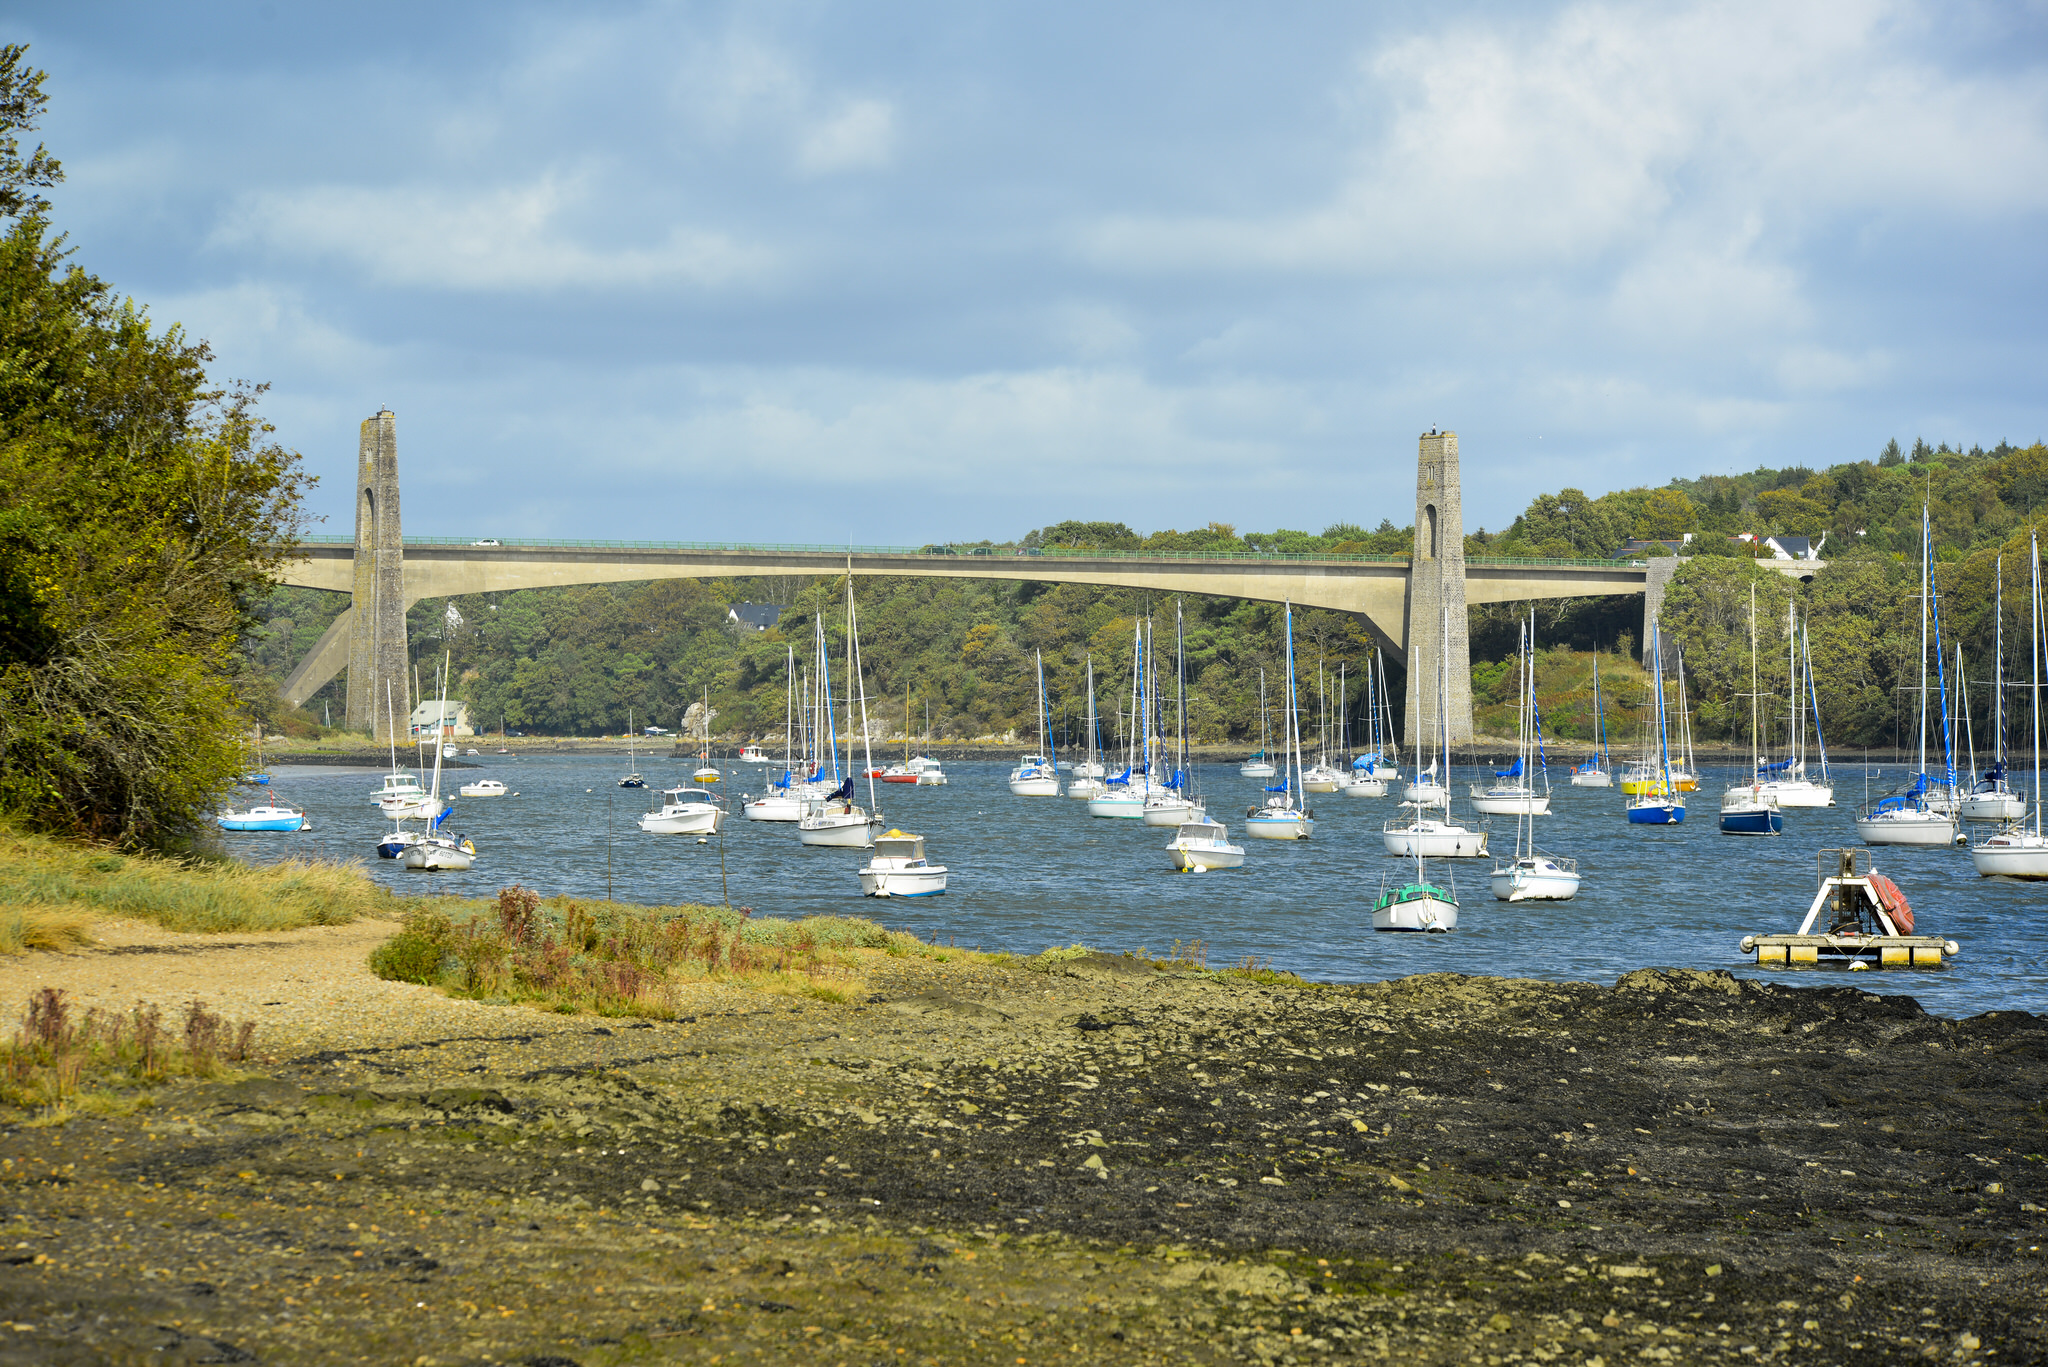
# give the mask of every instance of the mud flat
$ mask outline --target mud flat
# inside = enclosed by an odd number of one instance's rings
[[[2021,1012],[1939,1021],[1898,996],[1646,968],[1608,987],[1444,976],[1312,991],[1091,957],[875,967],[859,1005],[731,993],[676,1021],[645,1023],[465,1006],[464,1029],[392,1001],[289,1046],[258,1078],[170,1089],[154,1109],[0,1132],[0,1362],[501,1364],[1239,1362],[2024,1362],[2048,1359],[2043,1268],[2048,1022]]]

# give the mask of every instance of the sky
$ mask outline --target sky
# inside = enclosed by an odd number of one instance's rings
[[[1504,527],[1540,492],[1875,457],[1889,438],[1987,446],[2048,436],[2048,0],[1661,4],[833,4],[122,4],[16,0],[0,28],[50,74],[43,139],[67,168],[53,211],[85,266],[214,347],[218,375],[270,384],[263,411],[316,475],[320,533],[349,535],[358,422],[384,406],[396,412],[408,534],[889,545],[1014,536],[1064,518],[1248,530],[1413,522],[1416,436],[1436,426],[1460,433],[1466,529]]]

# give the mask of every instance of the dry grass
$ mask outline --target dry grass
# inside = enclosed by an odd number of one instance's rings
[[[91,1110],[122,1110],[135,1105],[139,1090],[176,1076],[217,1077],[232,1075],[228,1065],[249,1059],[256,1025],[230,1022],[196,1000],[187,1004],[178,1023],[166,1021],[160,1007],[150,1003],[122,1013],[89,1008],[82,1017],[75,1015],[62,990],[46,987],[33,994],[13,1040],[0,1045],[0,1104],[40,1112],[45,1122],[61,1120],[81,1100]]]
[[[344,924],[366,916],[393,916],[410,904],[373,884],[356,865],[298,861],[254,868],[229,862],[182,860],[123,853],[100,846],[21,833],[0,824],[0,953],[18,954],[33,949],[54,949],[85,942],[89,922],[108,915],[144,919],[174,931],[211,932],[290,929],[304,926]]]
[[[436,899],[409,912],[399,933],[372,953],[371,968],[381,977],[436,986],[453,994],[484,1000],[529,1002],[560,1011],[667,1018],[683,1010],[681,989],[705,983],[730,984],[774,995],[798,995],[833,1001],[855,1001],[868,991],[861,964],[870,955],[952,958],[952,954],[860,918],[829,916],[791,920],[753,917],[748,910],[691,905],[660,907],[542,897],[517,885],[503,889],[494,903]]]

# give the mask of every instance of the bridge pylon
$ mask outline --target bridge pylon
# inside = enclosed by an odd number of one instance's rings
[[[388,740],[396,712],[410,713],[407,673],[406,593],[394,414],[388,408],[361,422],[356,490],[356,518],[345,725]],[[387,680],[392,704],[387,706]]]
[[[1473,737],[1467,583],[1463,541],[1458,440],[1455,433],[1433,430],[1420,436],[1417,472],[1415,530],[1406,610],[1407,686],[1404,741],[1412,757],[1427,752],[1439,726],[1440,698],[1446,698],[1451,741],[1468,743]]]

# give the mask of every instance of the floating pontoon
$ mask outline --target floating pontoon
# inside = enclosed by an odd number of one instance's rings
[[[1818,852],[1819,888],[1797,933],[1743,937],[1738,947],[1761,965],[1782,966],[1841,964],[1852,969],[1887,968],[1937,968],[1961,951],[1957,942],[1937,936],[1915,934],[1914,918],[1905,896],[1891,880],[1873,871],[1869,851],[1862,849],[1831,849]]]

